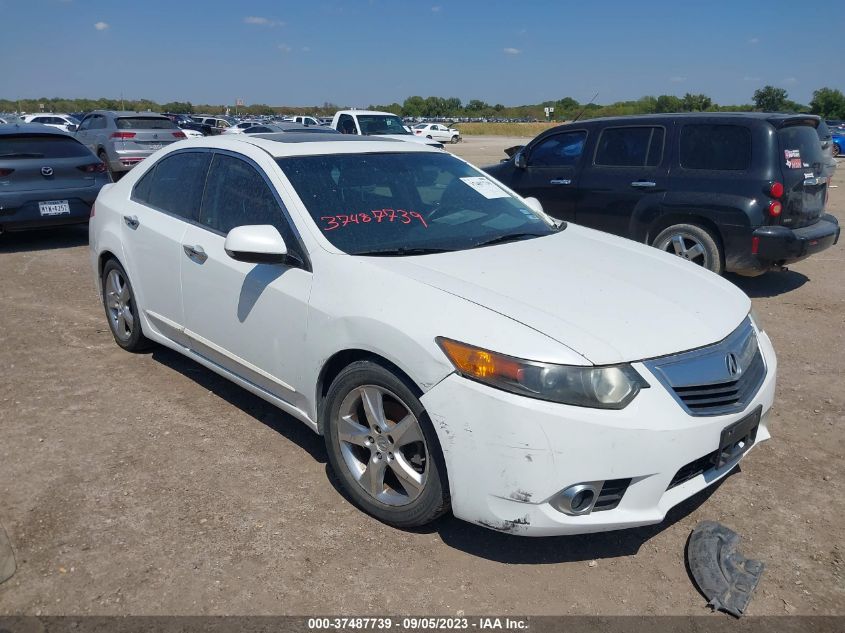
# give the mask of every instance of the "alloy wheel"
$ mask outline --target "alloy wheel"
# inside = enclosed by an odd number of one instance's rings
[[[122,341],[128,341],[131,337],[136,322],[132,311],[132,297],[127,280],[119,270],[111,269],[106,277],[105,292],[105,299],[111,328],[115,335]]]
[[[375,500],[390,506],[403,506],[415,500],[422,492],[428,477],[429,453],[419,421],[407,405],[397,395],[382,387],[374,385],[364,385],[351,390],[341,403],[336,422],[341,455],[348,471],[361,488]]]
[[[708,268],[710,264],[705,247],[693,236],[687,233],[674,233],[666,238],[659,247],[664,250],[692,262]]]

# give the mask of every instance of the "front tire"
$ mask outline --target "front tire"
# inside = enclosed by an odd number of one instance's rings
[[[697,264],[720,275],[724,272],[724,256],[717,237],[704,227],[693,224],[678,224],[669,227],[660,232],[651,244],[655,247]]]
[[[117,344],[122,348],[130,352],[140,352],[146,350],[151,344],[142,331],[138,307],[134,296],[134,292],[124,269],[116,260],[110,259],[105,264],[102,275],[102,299],[110,329]]]
[[[436,435],[422,404],[406,383],[389,370],[372,361],[358,361],[345,368],[336,378],[329,389],[323,409],[324,437],[330,465],[346,493],[357,506],[384,523],[400,528],[411,528],[428,524],[447,511],[450,507],[445,465]]]
[[[451,142],[452,144],[456,144],[459,142],[460,138],[458,135],[454,135],[453,137],[452,135]]]

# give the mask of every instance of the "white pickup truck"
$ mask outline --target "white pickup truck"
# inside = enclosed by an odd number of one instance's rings
[[[439,141],[415,135],[408,130],[401,119],[396,115],[391,113],[366,110],[342,110],[335,113],[332,122],[331,127],[344,134],[351,134],[371,136],[380,136],[429,145],[435,147],[442,148],[443,144]]]

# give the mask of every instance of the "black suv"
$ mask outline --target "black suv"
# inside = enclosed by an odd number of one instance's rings
[[[640,241],[689,259],[717,273],[727,271],[755,275],[802,259],[836,244],[840,231],[837,218],[824,213],[828,186],[822,150],[816,131],[820,118],[812,116],[757,113],[689,113],[595,119],[558,126],[539,135],[526,146],[507,149],[510,158],[484,170],[522,195],[539,199],[548,215]]]

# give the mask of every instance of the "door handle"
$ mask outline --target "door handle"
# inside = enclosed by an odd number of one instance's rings
[[[194,246],[188,245],[183,245],[184,251],[189,258],[196,259],[201,263],[205,261],[208,257],[202,246],[198,245]]]
[[[569,185],[573,182],[569,179],[553,179],[548,182],[553,185]]]
[[[123,218],[124,221],[127,226],[132,229],[137,229],[140,223],[138,217],[134,216],[124,215]]]
[[[656,183],[652,181],[634,181],[630,183],[632,187],[643,188],[651,188],[656,187]]]

